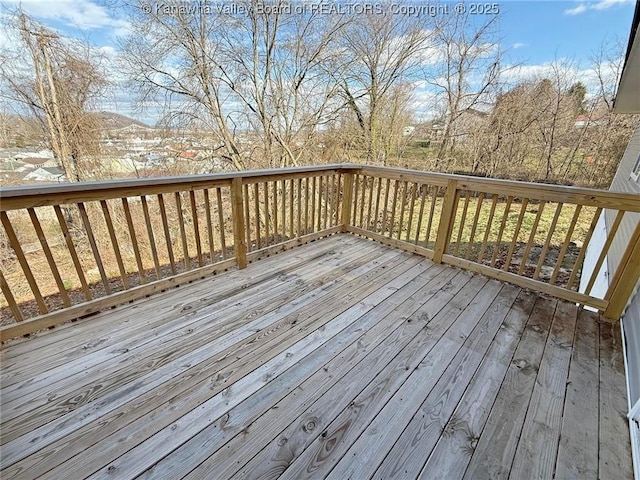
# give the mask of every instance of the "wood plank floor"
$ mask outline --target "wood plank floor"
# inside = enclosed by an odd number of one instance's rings
[[[570,479],[632,479],[626,408],[624,369],[619,328],[570,304],[446,266],[348,234],[341,233],[256,262],[243,271],[233,270],[7,345],[2,351],[0,469],[1,478],[103,478],[222,479],[226,478],[441,479]]]

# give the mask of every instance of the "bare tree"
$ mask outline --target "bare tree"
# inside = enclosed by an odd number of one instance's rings
[[[492,103],[504,68],[501,64],[502,53],[497,40],[496,28],[499,16],[495,15],[487,17],[483,22],[477,25],[474,16],[470,14],[454,15],[449,21],[441,23],[435,30],[433,39],[434,47],[444,56],[443,61],[428,65],[424,70],[424,77],[427,83],[433,87],[444,101],[444,116],[445,124],[436,156],[437,168],[447,152],[453,150],[456,125],[464,113],[473,110],[483,110]]]
[[[227,158],[238,169],[246,168],[251,156],[260,155],[258,165],[263,166],[263,158],[271,166],[297,165],[318,129],[334,116],[339,105],[335,100],[337,84],[326,72],[330,69],[334,71],[339,62],[338,52],[332,45],[336,34],[348,20],[338,16],[327,18],[312,13],[296,14],[288,13],[286,1],[262,2],[251,0],[238,2],[233,9],[215,8],[205,0],[200,0],[187,10],[181,1],[167,2],[160,8],[138,9],[140,21],[135,22],[134,32],[123,45],[123,62],[142,99],[157,99],[159,95],[173,102],[172,114],[176,117],[194,119],[211,130],[220,142]],[[256,141],[246,140],[244,153],[238,140],[240,131]]]
[[[338,79],[346,105],[356,118],[363,137],[367,161],[387,163],[387,153],[384,147],[383,132],[395,129],[387,122],[398,117],[391,112],[398,109],[401,91],[397,86],[410,79],[421,62],[421,55],[427,48],[431,33],[425,26],[412,17],[392,14],[389,9],[382,12],[357,15],[340,37],[342,52],[347,61],[347,67],[344,78]]]
[[[104,92],[107,82],[101,68],[101,56],[87,44],[62,37],[18,10],[7,21],[7,28],[14,33],[18,41],[17,50],[5,52],[3,60],[0,64],[0,80],[7,85],[4,95],[14,102],[19,102],[43,123],[54,155],[70,181],[89,178],[91,169],[88,160],[98,150],[98,120],[91,112],[92,102]],[[24,51],[28,53],[26,65]]]

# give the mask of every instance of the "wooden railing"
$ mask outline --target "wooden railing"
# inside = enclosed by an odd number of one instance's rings
[[[638,278],[640,258],[640,229],[637,225],[605,295],[597,296],[592,293],[596,278],[625,215],[640,213],[639,196],[583,189],[355,165],[320,166],[214,175],[6,188],[1,192],[0,217],[4,230],[0,232],[0,279],[5,313],[11,312],[13,319],[0,329],[0,339],[7,339],[83,316],[236,266],[242,268],[263,256],[341,231],[348,231],[449,264],[595,308],[612,318],[619,318]],[[615,211],[615,220],[588,280],[583,279],[582,293],[578,291],[586,250],[598,219],[605,209]]]

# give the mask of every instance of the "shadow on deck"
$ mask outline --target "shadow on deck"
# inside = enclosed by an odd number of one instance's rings
[[[349,234],[338,234],[259,261],[242,270],[232,270],[11,344],[2,351],[2,478],[135,478],[391,478],[632,478],[626,408],[625,379],[619,327],[570,303],[546,297]]]

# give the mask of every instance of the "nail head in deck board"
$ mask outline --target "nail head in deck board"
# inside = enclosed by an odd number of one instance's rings
[[[483,431],[479,439],[464,477],[468,479],[488,478],[495,479],[508,477],[535,382],[557,301],[548,299],[538,298],[533,313],[524,331]]]

